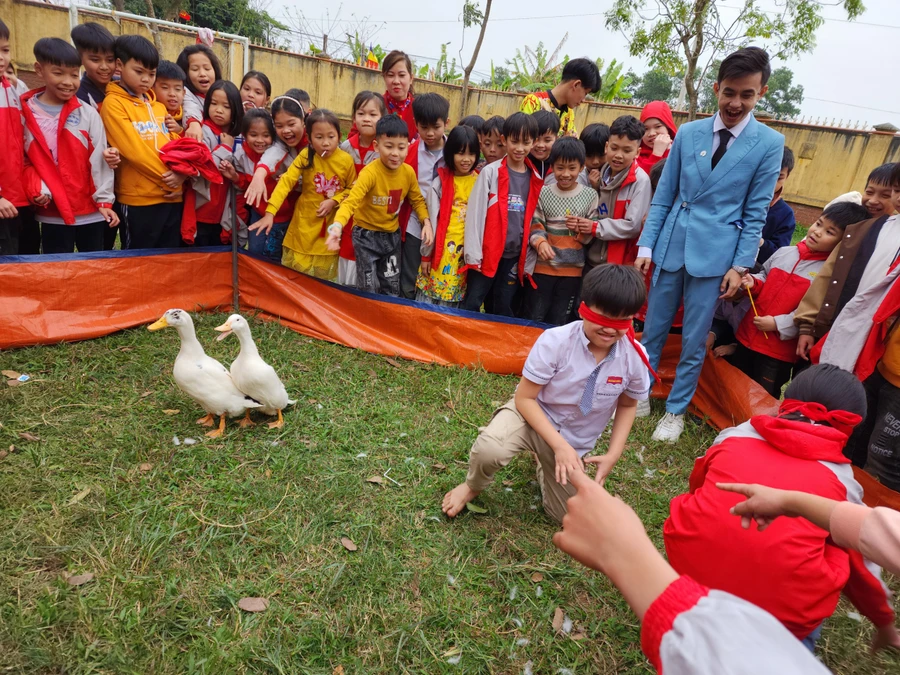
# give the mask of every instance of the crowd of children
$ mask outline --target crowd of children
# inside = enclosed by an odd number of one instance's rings
[[[136,34],[115,38],[99,24],[87,23],[72,29],[72,42],[44,37],[34,45],[35,73],[44,86],[30,91],[2,75],[0,131],[7,140],[6,160],[0,168],[0,255],[111,250],[118,238],[122,249],[216,246],[231,241],[304,274],[367,291],[442,306],[554,324],[534,343],[514,398],[498,410],[472,446],[467,479],[444,497],[443,511],[454,517],[522,450],[535,453],[546,513],[562,522],[587,464],[593,464],[601,484],[621,456],[635,416],[650,414],[647,401],[668,331],[683,332],[682,361],[655,440],[677,441],[706,351],[727,359],[776,398],[786,397],[778,416],[756,418],[720,437],[694,470],[690,494],[674,499],[664,535],[674,570],[765,608],[800,639],[812,644],[842,589],[879,627],[878,646],[900,646],[891,610],[871,569],[808,523],[782,528],[762,544],[724,515],[739,499],[712,484],[764,482],[843,501],[859,497],[848,462],[867,467],[887,486],[900,490],[900,332],[892,330],[900,308],[900,291],[893,291],[900,243],[900,164],[873,170],[863,193],[844,194],[828,206],[794,246],[795,215],[781,195],[796,160],[781,138],[749,114],[766,87],[769,56],[752,47],[723,60],[715,90],[720,113],[677,129],[668,104],[652,101],[639,114],[576,130],[574,109],[602,85],[596,65],[587,59],[568,60],[557,87],[525,97],[521,110],[505,118],[470,115],[451,128],[450,103],[437,93],[414,94],[412,62],[398,50],[383,59],[384,94],[362,90],[353,99],[351,132],[343,142],[341,122],[333,112],[313,106],[307,93],[294,87],[275,97],[266,74],[250,70],[238,86],[224,79],[215,52],[205,44],[188,45],[173,62],[162,59],[153,44]],[[840,346],[861,318],[873,324],[850,357]],[[754,585],[752,576],[778,559],[778,584]],[[0,74],[9,66],[10,29],[0,21]],[[598,437],[613,418],[607,454],[590,457]],[[802,559],[809,582],[790,595]],[[633,335],[646,319],[645,347]],[[821,358],[846,370],[808,364]]]

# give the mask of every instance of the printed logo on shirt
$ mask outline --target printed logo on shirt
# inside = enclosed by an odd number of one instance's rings
[[[525,202],[521,195],[509,193],[508,198],[508,211],[518,213],[525,213]]]
[[[619,376],[611,376],[607,378],[607,384],[618,385],[623,383],[623,378]]]
[[[163,134],[168,133],[163,131],[159,125],[155,120],[149,121],[134,120],[132,123],[135,129],[143,140],[152,140],[156,134]]]
[[[373,195],[371,199],[374,206],[385,206],[388,214],[391,215],[396,215],[399,211],[402,201],[402,190],[391,190],[388,195]]]
[[[609,211],[607,205],[601,201],[598,208],[598,213],[601,218],[609,216]]]

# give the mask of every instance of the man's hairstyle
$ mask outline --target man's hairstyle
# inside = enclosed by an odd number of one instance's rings
[[[176,63],[166,60],[160,60],[157,68],[157,72],[156,76],[158,80],[162,79],[175,80],[179,81],[183,83],[186,81],[186,74]]]
[[[736,79],[760,73],[762,77],[762,85],[766,85],[771,74],[771,66],[769,56],[766,51],[758,47],[747,47],[738,50],[727,56],[720,65],[717,76],[717,83],[721,84],[725,79]]]
[[[459,121],[459,125],[463,126],[467,126],[475,130],[477,134],[483,133],[483,130],[485,122],[484,118],[479,115],[470,115],[463,118]]]
[[[821,403],[828,411],[841,410],[865,417],[867,409],[865,389],[857,377],[851,373],[831,364],[819,364],[808,368],[794,378],[784,393],[784,398],[807,402]]]
[[[10,38],[10,32],[8,26],[0,18],[0,39],[9,40]]]
[[[580,138],[584,145],[586,156],[590,156],[597,157],[605,155],[610,133],[608,125],[601,123],[593,123],[586,126],[581,133]]]
[[[221,90],[224,94],[231,110],[231,120],[229,125],[222,130],[229,135],[236,136],[240,134],[243,116],[243,106],[239,91],[236,85],[228,80],[217,80],[210,87],[205,97],[204,102],[203,116],[205,121],[209,119],[209,110],[211,106],[214,93]]]
[[[895,183],[894,179],[895,175],[895,170],[900,163],[887,163],[877,167],[871,171],[867,179],[867,184],[871,183],[877,185],[887,187],[892,187]],[[896,177],[900,178],[900,174]]]
[[[414,98],[412,105],[414,119],[416,124],[427,125],[434,125],[440,122],[446,122],[449,117],[449,113],[450,105],[448,100],[439,94],[433,93],[424,93]]]
[[[71,31],[71,37],[72,41],[79,52],[90,52],[102,54],[110,54],[114,53],[115,38],[104,26],[94,22],[88,22],[74,27]]]
[[[246,137],[254,123],[261,121],[265,124],[273,142],[277,139],[276,132],[271,114],[266,110],[262,108],[252,108],[244,113],[241,128],[241,134]]]
[[[217,57],[211,48],[204,44],[193,44],[185,47],[178,56],[176,62],[179,67],[187,74],[189,73],[190,57],[197,54],[204,54],[211,62],[214,74],[214,80],[218,81],[222,79],[221,65]],[[197,94],[196,89],[188,76],[186,80],[186,86],[192,93]]]
[[[451,171],[456,171],[454,156],[465,152],[473,154],[477,159],[480,153],[480,145],[477,132],[475,129],[467,125],[459,124],[449,133],[443,148],[443,156],[445,164]]]
[[[560,127],[560,121],[558,116],[553,112],[545,110],[540,110],[532,114],[537,126],[537,136],[541,136],[549,133],[558,134]]]
[[[496,132],[500,135],[503,135],[503,131],[505,119],[504,117],[497,115],[485,120],[483,127],[478,133],[488,137],[491,133]]]
[[[529,140],[534,141],[538,135],[538,124],[535,120],[534,116],[522,112],[518,112],[506,118],[503,124],[503,128],[502,133],[505,138],[513,140]]]
[[[866,220],[870,217],[866,208],[859,204],[852,202],[845,201],[832,204],[825,208],[821,215],[843,231],[848,226]]]
[[[795,162],[795,157],[793,151],[789,147],[785,146],[783,152],[781,167],[782,170],[787,170],[788,176],[794,170]]]
[[[589,307],[600,310],[604,315],[613,318],[632,316],[640,310],[646,300],[647,293],[644,277],[631,265],[603,264],[592,269],[583,279],[581,299]]]
[[[667,159],[663,158],[655,163],[650,170],[649,175],[651,188],[651,192],[655,192],[662,175]]]
[[[558,161],[569,162],[576,161],[583,166],[585,162],[585,148],[583,143],[578,139],[570,136],[566,136],[557,140],[554,144],[551,150],[548,161],[552,165]]]
[[[272,96],[271,95],[272,90],[270,80],[265,74],[260,71],[254,70],[249,70],[242,78],[240,88],[250,79],[254,79],[261,83],[264,89],[267,98]]]
[[[639,141],[643,138],[645,131],[644,125],[636,118],[630,115],[622,115],[614,120],[609,129],[609,136],[624,137],[632,141]]]
[[[80,68],[81,64],[81,59],[76,48],[60,38],[41,38],[33,45],[33,51],[36,61],[43,65],[50,65],[67,67]]]
[[[405,121],[396,114],[391,114],[382,117],[376,124],[376,138],[386,137],[391,138],[408,138],[409,129]]]
[[[156,48],[150,41],[143,37],[138,35],[124,35],[116,38],[114,50],[115,56],[125,64],[130,60],[135,60],[148,69],[156,69],[159,64],[159,54]]]
[[[585,58],[577,58],[571,60],[564,66],[561,77],[561,82],[580,80],[584,88],[591,93],[596,93],[601,89],[602,81],[599,70],[595,62]]]

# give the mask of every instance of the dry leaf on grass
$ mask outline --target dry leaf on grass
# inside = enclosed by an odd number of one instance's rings
[[[148,463],[144,462],[146,463],[141,463],[138,468],[141,472],[145,472],[149,471],[153,468],[153,464],[152,463]]]
[[[489,511],[485,508],[480,506],[478,506],[470,502],[466,504],[467,510],[474,513],[479,514],[485,514]]]
[[[367,372],[368,375],[373,378],[377,378],[377,373],[373,370],[369,369]]]
[[[19,378],[21,374],[15,371],[9,370],[2,370],[4,371],[0,371],[6,377],[10,379],[17,379]]]
[[[2,460],[6,458],[10,453],[9,451],[5,450],[0,450],[0,460]]]
[[[358,550],[358,546],[350,539],[346,537],[342,537],[340,541],[343,546],[349,551],[354,552]]]
[[[571,638],[576,641],[584,639],[586,636],[584,629],[580,627],[576,627],[571,634]]]
[[[152,393],[151,389],[146,391],[144,391],[140,396],[140,398],[145,398],[151,395]]]
[[[40,442],[41,438],[29,432],[20,432],[19,437],[25,440],[35,442]]]
[[[441,463],[434,463],[432,466],[433,469],[437,471],[442,471],[446,470],[447,466]]]
[[[554,613],[552,625],[554,632],[560,632],[562,628],[564,620],[564,613],[561,608],[557,607]]]
[[[309,404],[314,405],[318,403],[318,400],[313,398],[308,399],[308,401]]]
[[[332,675],[345,675],[345,673],[344,669],[342,665],[338,665],[338,666],[334,668]]]
[[[21,385],[23,383],[16,379],[10,379],[6,381],[6,383],[8,387],[17,387]]]
[[[162,412],[166,415],[175,415],[181,412],[180,411],[179,409],[163,409]]]
[[[67,506],[71,506],[76,504],[82,500],[91,492],[91,488],[88,487],[83,489],[70,500],[67,504]]]
[[[237,604],[241,610],[252,613],[264,612],[269,606],[269,600],[261,597],[244,597],[239,600]]]
[[[367,478],[365,482],[376,484],[383,484],[383,480],[382,476],[378,475],[374,475]]]
[[[304,364],[300,362],[292,362],[292,365],[298,370],[302,372],[309,372],[310,368]]]
[[[271,469],[266,469],[266,471],[264,473],[264,477],[267,478],[271,478],[272,474],[272,473]]]
[[[394,359],[390,358],[385,358],[386,362],[392,366],[396,368],[402,368],[402,366],[399,362]]]
[[[532,582],[538,583],[544,580],[544,575],[538,572],[535,572],[531,577]]]
[[[94,573],[83,573],[85,574],[76,575],[68,577],[66,580],[67,583],[72,586],[80,586],[94,579]]]

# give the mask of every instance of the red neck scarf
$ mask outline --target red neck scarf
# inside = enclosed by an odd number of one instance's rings
[[[615,320],[592,311],[583,301],[579,308],[579,315],[585,320],[592,323],[617,330],[626,330],[625,336],[629,341],[657,383],[662,382],[654,369],[650,366],[649,361],[643,349],[639,347],[635,338],[632,319]]]
[[[412,101],[412,94],[410,90],[407,95],[404,101],[398,103],[388,92],[385,91],[384,100],[388,110],[388,114],[396,114],[400,117]]]
[[[805,241],[798,242],[797,246],[800,260],[826,260],[829,256],[831,252],[814,252],[809,250],[808,246]]]

